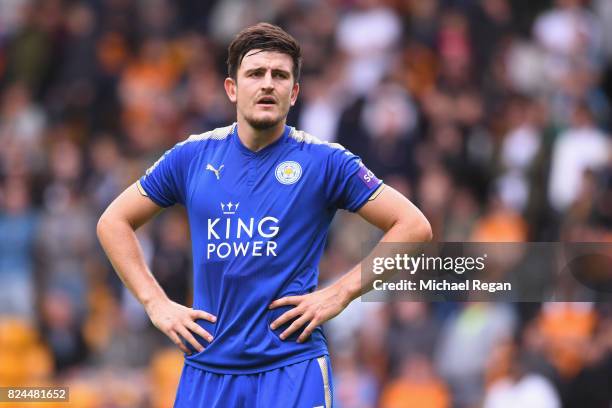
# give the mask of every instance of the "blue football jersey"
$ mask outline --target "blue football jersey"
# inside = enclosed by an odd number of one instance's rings
[[[270,302],[286,296],[307,294],[317,289],[318,267],[331,221],[338,208],[355,212],[382,189],[382,183],[361,163],[360,159],[337,144],[323,142],[306,133],[287,126],[279,139],[255,153],[243,145],[238,135],[238,125],[233,125],[190,137],[165,153],[138,182],[139,191],[164,208],[179,202],[186,207],[191,233],[194,270],[194,295],[193,308],[207,311],[217,316],[216,324],[201,320],[196,321],[215,338],[210,344],[196,336],[206,350],[185,356],[187,363],[212,372],[227,374],[246,374],[264,371],[328,354],[326,340],[321,329],[317,328],[306,343],[296,343],[298,333],[283,341],[278,337],[290,323],[271,331],[270,324],[290,307],[269,310]]]

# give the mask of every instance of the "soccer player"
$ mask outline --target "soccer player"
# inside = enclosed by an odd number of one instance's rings
[[[431,239],[431,228],[422,213],[398,192],[379,181],[357,157],[336,144],[325,143],[286,124],[287,113],[298,97],[301,54],[297,41],[277,26],[261,23],[241,31],[229,46],[228,76],[223,84],[230,101],[236,104],[237,123],[190,137],[165,153],[134,185],[126,189],[107,209],[98,222],[98,237],[120,278],[143,305],[153,323],[186,354],[174,407],[330,407],[332,399],[331,371],[325,337],[319,326],[339,313],[364,291],[359,264],[328,287],[317,289],[318,266],[331,220],[338,208],[354,212],[386,232],[382,240],[392,242],[421,242]],[[194,268],[193,309],[169,300],[146,265],[134,231],[163,209],[176,203],[186,206],[191,230]]]

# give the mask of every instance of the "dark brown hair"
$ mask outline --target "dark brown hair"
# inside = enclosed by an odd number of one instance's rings
[[[298,82],[300,75],[302,59],[301,58],[301,48],[297,41],[289,34],[279,27],[268,23],[259,23],[243,30],[235,36],[228,48],[228,56],[227,61],[228,75],[235,80],[237,75],[238,68],[246,54],[251,50],[256,49],[260,49],[264,51],[273,51],[286,54],[290,56],[293,62],[293,73],[294,81]]]

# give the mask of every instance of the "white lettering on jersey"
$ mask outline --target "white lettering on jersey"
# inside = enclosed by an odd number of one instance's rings
[[[211,235],[214,235],[216,239],[219,239],[220,238],[218,234],[215,233],[214,226],[221,220],[218,218],[214,220],[210,219],[208,219],[208,240],[212,239],[211,238]]]
[[[252,256],[256,257],[267,256],[277,256],[277,243],[271,239],[276,237],[280,230],[278,218],[267,216],[257,221],[252,217],[246,220],[239,217],[231,217],[225,218],[225,222],[221,222],[222,218],[208,219],[207,226],[207,234],[209,243],[207,245],[207,260],[214,256],[220,259],[224,259],[230,256]],[[252,240],[246,242],[235,242],[240,239],[248,238]]]
[[[277,226],[273,226],[269,227],[269,229],[267,233],[262,230],[263,225],[268,221],[271,221],[277,224],[279,220],[273,217],[267,216],[268,217],[264,217],[259,223],[258,226],[258,230],[259,234],[263,237],[268,238],[274,237],[278,233],[279,227]]]

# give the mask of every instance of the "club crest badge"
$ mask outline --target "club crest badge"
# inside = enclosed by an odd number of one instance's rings
[[[275,174],[277,180],[282,184],[288,185],[296,183],[300,178],[302,174],[302,169],[299,163],[292,161],[286,161],[281,163],[276,167]]]

